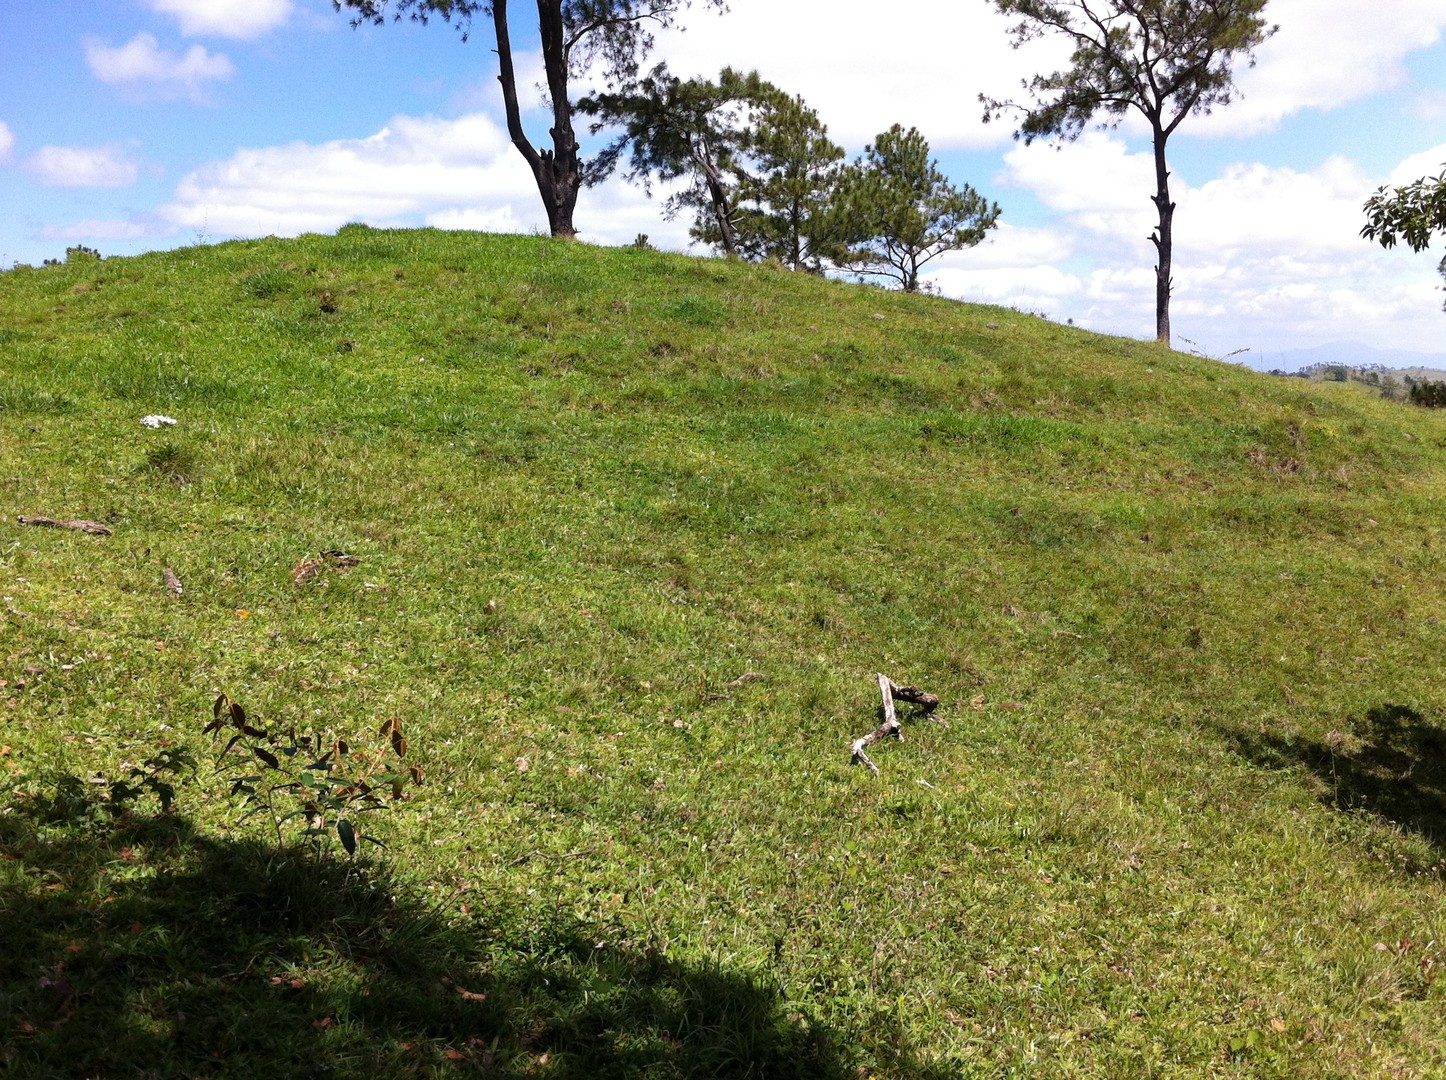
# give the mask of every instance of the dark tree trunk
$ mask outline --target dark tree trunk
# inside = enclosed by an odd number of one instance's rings
[[[704,171],[715,218],[719,227],[723,246],[726,254],[730,256],[736,255],[736,235],[732,219],[732,209],[730,205],[726,188],[716,167],[695,151],[694,160]]]
[[[1169,174],[1165,153],[1166,134],[1156,122],[1154,136],[1154,155],[1157,191],[1152,200],[1156,205],[1158,216],[1157,228],[1150,238],[1157,250],[1156,283],[1156,307],[1157,341],[1168,346],[1171,339],[1170,315],[1169,311],[1172,283],[1173,215],[1177,205],[1169,198]]]
[[[574,238],[573,214],[582,179],[577,142],[571,121],[572,107],[569,99],[565,28],[562,17],[560,0],[537,0],[537,4],[544,59],[553,114],[552,149],[539,151],[533,147],[522,126],[508,28],[507,0],[494,0],[492,7],[499,60],[499,80],[502,86],[509,137],[532,169],[547,216],[551,236]]]

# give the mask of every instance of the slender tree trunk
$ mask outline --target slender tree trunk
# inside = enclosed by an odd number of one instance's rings
[[[704,172],[716,221],[719,227],[725,253],[730,256],[736,255],[736,232],[731,218],[732,210],[728,198],[726,188],[716,167],[695,151],[694,160]]]
[[[1157,192],[1152,198],[1157,208],[1158,224],[1150,239],[1157,249],[1156,284],[1156,304],[1157,342],[1169,346],[1171,338],[1170,315],[1169,311],[1172,283],[1173,215],[1177,205],[1169,198],[1169,174],[1165,154],[1166,134],[1156,122],[1153,142]]]
[[[804,234],[806,223],[804,208],[801,199],[795,196],[792,203],[790,218],[791,270],[809,270],[808,259],[812,252],[812,248],[808,238]]]
[[[552,149],[539,152],[531,143],[522,127],[508,27],[507,0],[494,0],[492,7],[499,60],[499,80],[502,86],[508,131],[512,142],[527,162],[535,178],[553,237],[574,238],[573,214],[581,182],[581,173],[577,142],[571,121],[572,108],[568,96],[568,77],[565,50],[565,33],[560,0],[537,0],[540,32],[553,112]]]

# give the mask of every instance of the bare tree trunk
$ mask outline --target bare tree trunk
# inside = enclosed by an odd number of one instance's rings
[[[528,139],[521,122],[508,25],[507,0],[494,0],[492,8],[499,60],[499,80],[502,86],[509,136],[532,170],[548,219],[551,236],[574,238],[573,214],[581,182],[581,173],[577,142],[571,120],[572,107],[569,100],[565,29],[559,0],[537,0],[539,23],[553,115],[552,139],[553,149],[539,152]]]
[[[737,254],[736,232],[732,220],[732,208],[729,203],[726,189],[716,167],[695,151],[694,159],[704,171],[716,221],[719,227],[725,253],[731,257]]]
[[[1157,208],[1158,218],[1157,230],[1149,237],[1157,250],[1156,285],[1157,342],[1169,346],[1171,338],[1171,330],[1169,309],[1172,287],[1173,214],[1177,205],[1169,198],[1169,174],[1165,153],[1166,134],[1156,122],[1154,136],[1154,152],[1157,192],[1152,198]]]
[[[906,252],[903,257],[906,264],[904,268],[903,291],[910,293],[917,292],[919,275],[917,254],[912,252]]]

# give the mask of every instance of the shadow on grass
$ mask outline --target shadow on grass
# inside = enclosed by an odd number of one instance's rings
[[[473,924],[443,919],[379,871],[316,855],[200,836],[178,815],[122,821],[85,832],[50,829],[12,812],[0,816],[0,1026],[0,1071],[12,1076],[311,1076],[470,1075],[584,1078],[721,1077],[839,1078],[856,1076],[841,1040],[752,978],[716,966],[683,963],[641,946],[620,945],[611,931],[562,916],[546,922],[498,907]],[[906,1049],[883,1049],[905,1075],[928,1075],[910,1065]]]
[[[1268,767],[1306,766],[1320,780],[1324,800],[1342,810],[1372,814],[1426,839],[1438,853],[1446,855],[1446,729],[1408,706],[1387,704],[1371,709],[1345,732],[1333,733],[1321,742],[1261,733],[1227,732],[1237,751],[1250,760]]]

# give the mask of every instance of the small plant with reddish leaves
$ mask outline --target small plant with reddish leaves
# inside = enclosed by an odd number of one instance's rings
[[[334,832],[349,856],[355,854],[360,839],[380,845],[381,841],[360,832],[357,823],[362,814],[388,809],[403,798],[408,784],[419,785],[424,777],[420,766],[401,763],[410,748],[398,719],[388,719],[379,727],[383,745],[357,750],[346,738],[299,733],[295,726],[267,730],[252,723],[243,707],[223,693],[217,697],[205,732],[218,739],[230,733],[218,759],[218,774],[234,774],[229,794],[250,806],[242,821],[264,811],[274,824],[278,847],[284,843],[285,829],[291,822],[301,823],[301,835],[317,842]]]

